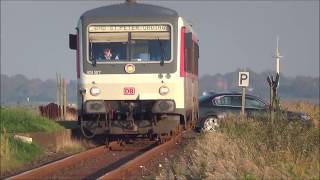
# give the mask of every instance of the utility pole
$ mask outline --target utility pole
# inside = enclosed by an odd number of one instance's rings
[[[64,78],[63,79],[63,120],[67,119],[66,118],[66,112],[67,104],[66,89],[66,82]]]
[[[63,113],[62,111],[63,107],[62,108],[63,104],[63,97],[62,99],[63,86],[61,74],[59,76],[59,103],[60,101],[59,108],[59,115],[60,113],[59,120],[60,120],[62,119]]]
[[[56,98],[56,102],[59,107],[60,102],[59,101],[59,93],[60,95],[59,90],[59,77],[58,73],[56,73],[57,87],[57,92],[56,96],[57,94]]]
[[[61,114],[61,81],[60,81],[61,79],[60,74],[56,73],[57,79],[57,97],[58,113],[58,120],[60,120]]]
[[[58,112],[59,116],[58,119],[61,120],[63,119],[64,120],[66,119],[67,99],[67,93],[66,89],[67,87],[65,79],[59,74],[58,73],[56,74],[57,78],[57,96]]]

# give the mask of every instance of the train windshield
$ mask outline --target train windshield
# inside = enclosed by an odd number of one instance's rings
[[[143,62],[150,63],[148,62],[171,61],[171,43],[172,45],[171,36],[171,30],[170,26],[166,25],[144,25],[142,26],[136,25],[132,26],[93,26],[89,27],[89,62],[94,60],[98,63],[111,62],[125,62],[129,61],[134,62]]]

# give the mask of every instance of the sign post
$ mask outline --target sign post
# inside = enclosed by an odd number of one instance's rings
[[[241,114],[244,115],[245,113],[245,95],[246,87],[250,86],[249,85],[249,72],[239,72],[239,81],[238,86],[241,87],[242,87],[242,99]]]
[[[245,113],[245,98],[246,88],[244,87],[242,87],[242,99],[241,114],[244,115]]]

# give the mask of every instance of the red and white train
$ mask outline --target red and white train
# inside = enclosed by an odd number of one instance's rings
[[[198,70],[199,48],[197,36],[190,24],[175,11],[167,8],[128,1],[124,3],[101,7],[90,10],[81,15],[76,28],[77,33],[68,35],[70,48],[76,50],[78,90],[78,115],[84,135],[90,138],[96,134],[106,134],[111,137],[148,135],[154,137],[171,134],[179,127],[186,128],[193,126],[198,117]]]

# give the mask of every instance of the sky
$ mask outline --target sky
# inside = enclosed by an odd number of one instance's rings
[[[274,57],[276,46],[276,37],[279,36],[280,54],[284,56],[280,63],[280,71],[283,75],[292,77],[301,75],[315,77],[319,77],[319,1],[287,0],[275,1],[259,0],[243,1],[239,0],[215,1],[143,1],[138,0],[138,3],[145,3],[163,6],[176,10],[179,14],[192,23],[199,37],[200,57],[199,72],[200,76],[207,74],[225,73],[234,71],[239,68],[243,69],[247,68],[259,73],[268,70],[275,70],[275,61]],[[22,74],[29,78],[54,79],[58,73],[70,80],[76,78],[75,51],[68,49],[68,33],[75,33],[75,27],[81,14],[90,9],[107,5],[124,2],[124,0],[118,1],[29,1],[25,0],[19,1],[6,1],[1,1],[1,74],[13,75]]]

